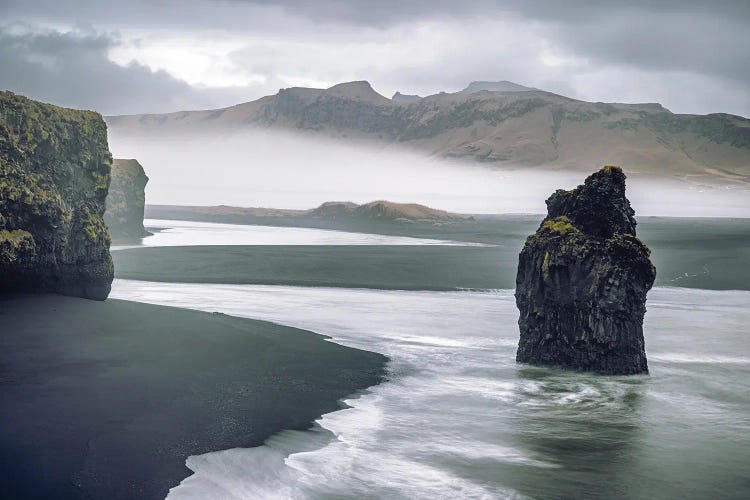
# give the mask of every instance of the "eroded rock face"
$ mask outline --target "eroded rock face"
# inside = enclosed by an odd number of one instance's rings
[[[136,159],[114,159],[112,166],[110,186],[106,201],[106,210],[104,216],[112,238],[125,240],[141,238],[149,233],[145,231],[143,224],[145,201],[145,189],[148,179],[143,168]]]
[[[101,300],[109,294],[113,273],[112,261],[109,253],[110,238],[102,216],[110,178],[111,155],[108,149],[106,126],[100,114],[88,111],[72,110],[38,102],[7,92],[0,92],[0,292],[25,291],[53,292]]]
[[[634,213],[625,195],[625,175],[619,167],[608,166],[588,177],[583,185],[571,191],[558,190],[547,200],[548,214],[535,234],[529,236],[520,255],[516,285],[516,300],[519,311],[520,340],[517,355],[518,362],[610,374],[635,374],[648,372],[642,327],[647,293],[655,280],[655,269],[649,258],[650,251],[636,236]]]

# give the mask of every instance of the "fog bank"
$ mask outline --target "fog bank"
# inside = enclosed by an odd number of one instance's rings
[[[570,189],[581,183],[586,176],[608,161],[604,157],[600,165],[584,166],[577,172],[531,167],[494,169],[479,163],[462,163],[429,158],[419,153],[371,144],[356,144],[322,137],[263,131],[205,135],[129,136],[120,134],[110,129],[110,148],[116,158],[138,158],[150,179],[146,194],[147,203],[178,205],[222,205],[307,209],[326,201],[343,200],[359,203],[380,199],[402,202],[414,202],[454,212],[469,213],[546,213],[544,201],[556,188]],[[750,217],[750,192],[747,187],[701,186],[674,179],[659,179],[635,175],[628,178],[628,195],[637,213],[642,215]],[[622,165],[627,174],[630,166]]]

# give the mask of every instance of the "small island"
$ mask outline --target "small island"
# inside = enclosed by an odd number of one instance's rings
[[[614,375],[647,374],[648,368],[642,328],[647,293],[655,280],[656,271],[650,260],[650,251],[636,236],[636,222],[633,209],[625,196],[625,175],[619,166],[606,166],[587,178],[584,184],[571,191],[558,190],[547,200],[548,214],[535,234],[528,237],[519,257],[515,296],[519,312],[520,340],[516,358],[518,362]]]

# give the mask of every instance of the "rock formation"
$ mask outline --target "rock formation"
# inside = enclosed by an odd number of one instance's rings
[[[41,103],[7,92],[0,92],[0,292],[23,291],[53,292],[101,300],[107,298],[113,276],[112,260],[109,253],[110,237],[102,217],[110,178],[111,155],[108,149],[106,125],[98,113],[68,109]]]
[[[466,94],[472,94],[485,91],[494,92],[518,92],[535,91],[540,89],[524,86],[508,81],[473,81],[464,89],[459,93]]]
[[[518,362],[559,367],[608,374],[635,374],[648,372],[642,327],[647,293],[655,280],[655,269],[649,259],[650,251],[636,236],[634,213],[625,195],[625,175],[619,167],[607,166],[587,178],[584,184],[571,191],[558,190],[547,200],[548,214],[535,234],[528,238],[520,254],[515,295],[519,312],[520,339],[517,355]]]
[[[408,94],[404,94],[397,92],[390,98],[395,102],[403,104],[409,104],[416,103],[422,100],[424,97],[414,94],[410,95]]]
[[[111,180],[106,202],[106,208],[104,219],[108,226],[113,239],[137,239],[149,234],[144,228],[143,224],[145,201],[145,186],[149,180],[139,162],[134,159],[114,159],[112,166]]]

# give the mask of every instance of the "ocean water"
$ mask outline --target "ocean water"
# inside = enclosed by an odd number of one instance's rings
[[[155,231],[153,235],[143,238],[142,246],[161,246],[246,245],[432,245],[487,246],[480,243],[460,242],[403,236],[394,236],[308,228],[253,225],[241,225],[217,223],[170,220],[145,219],[144,223],[146,228]],[[133,245],[115,247],[117,248],[129,248]]]
[[[263,319],[328,335],[335,342],[390,355],[389,380],[345,401],[347,408],[323,416],[310,431],[281,432],[257,448],[222,450],[186,459],[193,474],[171,490],[169,499],[285,499],[624,498],[750,498],[750,292],[657,288],[649,293],[645,330],[650,376],[605,377],[518,365],[514,359],[518,337],[517,316],[512,290],[433,292],[238,285],[159,283],[115,279],[111,297]]]

